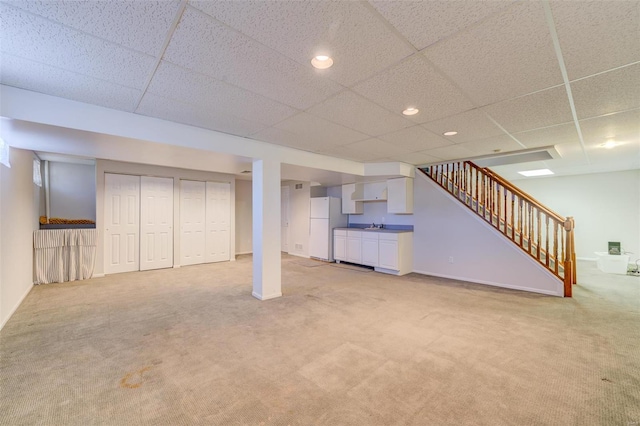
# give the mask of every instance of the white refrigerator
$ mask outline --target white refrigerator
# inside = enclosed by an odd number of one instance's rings
[[[348,223],[348,215],[342,214],[341,203],[341,199],[334,197],[323,197],[319,198],[310,198],[310,226],[309,253],[310,257],[330,261],[334,261],[333,254],[333,229],[339,227],[346,227]]]

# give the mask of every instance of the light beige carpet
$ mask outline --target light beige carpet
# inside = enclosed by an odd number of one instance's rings
[[[600,274],[590,263],[579,264],[580,283],[570,300],[415,275],[398,277],[331,267],[306,268],[287,255],[283,259],[283,298],[262,302],[251,297],[251,257],[243,256],[235,262],[115,275],[100,279],[36,287],[0,333],[0,425],[239,425],[634,425],[640,422],[640,278]]]

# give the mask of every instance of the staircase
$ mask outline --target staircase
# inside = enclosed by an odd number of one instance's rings
[[[489,169],[480,167],[469,161],[463,161],[424,167],[419,170],[471,210],[490,224],[500,233],[519,247],[564,283],[564,297],[572,297],[572,284],[576,284],[576,268],[574,242],[574,221],[572,217],[565,218],[554,212]]]

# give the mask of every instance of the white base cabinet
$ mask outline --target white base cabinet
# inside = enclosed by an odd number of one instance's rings
[[[346,259],[348,262],[362,264],[362,245],[361,247],[362,236],[361,238],[362,231],[355,231],[347,230],[347,254]]]
[[[368,231],[364,231],[362,234],[362,264],[369,266],[378,266],[379,262],[379,252],[378,233]]]
[[[375,271],[396,275],[404,275],[413,271],[413,232],[407,232],[392,233],[386,232],[335,229],[334,234],[334,257],[337,262],[343,261],[375,267]]]
[[[337,261],[347,261],[347,230],[334,230],[334,259]]]

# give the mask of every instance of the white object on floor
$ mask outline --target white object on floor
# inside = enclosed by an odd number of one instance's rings
[[[628,269],[629,257],[628,255],[611,255],[606,252],[594,252],[597,256],[597,266],[599,270],[606,273],[621,274],[626,274]]]

